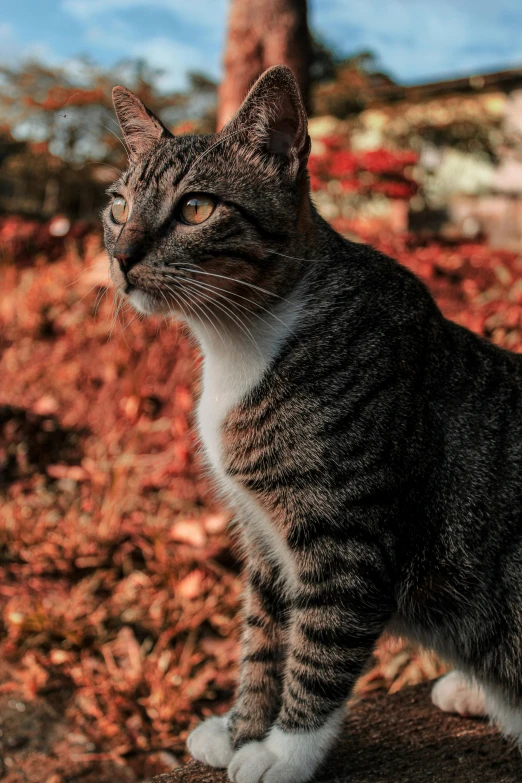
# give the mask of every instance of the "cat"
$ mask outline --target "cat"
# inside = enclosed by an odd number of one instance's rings
[[[499,348],[443,317],[427,289],[410,271],[370,247],[342,238],[320,217],[311,200],[306,164],[310,149],[306,115],[296,82],[289,68],[276,65],[257,81],[234,118],[217,135],[173,135],[128,89],[114,87],[114,105],[129,155],[129,169],[110,187],[111,200],[102,218],[113,283],[139,313],[173,315],[186,322],[203,353],[203,389],[196,416],[206,458],[221,490],[236,511],[246,564],[241,670],[235,704],[227,715],[204,720],[188,737],[191,756],[215,767],[227,768],[232,783],[302,783],[313,779],[340,731],[347,698],[384,629],[410,637],[450,661],[457,668],[434,686],[433,701],[445,710],[493,716],[505,733],[522,738],[522,358]]]

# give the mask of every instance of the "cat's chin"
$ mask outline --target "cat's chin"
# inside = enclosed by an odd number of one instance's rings
[[[134,289],[127,294],[128,300],[137,312],[143,315],[152,315],[160,312],[161,308],[158,304],[157,300],[151,295],[139,289]]]

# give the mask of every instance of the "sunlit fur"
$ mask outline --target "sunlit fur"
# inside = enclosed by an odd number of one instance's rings
[[[130,167],[110,191],[126,198],[130,210],[124,227],[111,221],[109,204],[103,220],[114,285],[139,312],[170,314],[185,320],[203,352],[203,387],[197,417],[202,446],[218,488],[237,511],[237,526],[245,557],[244,625],[237,699],[228,716],[203,723],[188,740],[191,754],[210,765],[226,766],[233,783],[303,783],[311,779],[337,735],[345,703],[381,632],[390,627],[437,651],[461,671],[437,686],[433,698],[443,709],[486,711],[507,734],[522,736],[522,358],[497,348],[444,318],[425,287],[407,270],[369,247],[344,240],[319,217],[310,199],[306,164],[309,148],[304,109],[289,69],[275,67],[256,84],[237,115],[220,135],[173,137],[128,90],[115,88],[115,105],[130,155]],[[179,217],[180,200],[191,193],[207,194],[217,201],[215,211],[201,224],[189,227]]]

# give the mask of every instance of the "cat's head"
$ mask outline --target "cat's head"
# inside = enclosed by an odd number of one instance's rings
[[[174,136],[133,94],[121,86],[113,88],[114,105],[129,156],[129,169],[110,187],[111,200],[103,214],[105,244],[110,258],[111,274],[114,284],[140,312],[185,315],[224,319],[229,310],[236,314],[240,306],[250,311],[266,305],[270,294],[278,295],[295,273],[295,262],[288,257],[298,255],[310,221],[310,201],[306,164],[310,147],[304,106],[294,77],[288,68],[276,65],[259,78],[235,116],[220,133],[214,135]]]

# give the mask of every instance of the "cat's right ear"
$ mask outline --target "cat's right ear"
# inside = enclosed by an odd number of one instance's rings
[[[115,86],[112,92],[113,104],[131,161],[147,154],[162,136],[171,136],[170,132],[156,116],[130,91],[122,86]]]
[[[297,82],[290,68],[279,65],[268,69],[253,86],[236,114],[220,132],[224,135],[234,135],[240,138],[243,133],[246,142],[288,163],[291,175],[295,177],[300,169],[305,168],[311,145],[307,130],[307,115]]]

